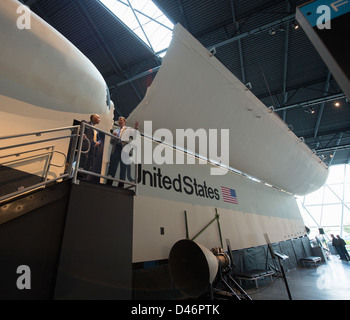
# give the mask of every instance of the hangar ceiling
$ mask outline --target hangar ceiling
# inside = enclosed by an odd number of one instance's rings
[[[312,149],[330,165],[350,163],[350,106],[338,84],[301,28],[294,29],[296,7],[309,1],[288,0],[152,0],[174,24],[180,23],[208,49],[215,47],[215,56],[237,77],[268,107],[273,106],[275,111],[298,137],[302,137],[307,145]],[[116,116],[121,115],[127,117],[143,98],[163,60],[158,53],[153,51],[120,20],[98,0],[20,0],[27,6],[66,37],[91,60],[106,80],[116,107]],[[115,0],[129,5],[129,0]],[[341,106],[336,106],[334,102],[339,102]],[[138,0],[146,3],[151,0]]]

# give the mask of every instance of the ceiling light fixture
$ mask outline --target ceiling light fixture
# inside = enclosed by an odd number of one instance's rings
[[[314,111],[313,107],[309,107],[305,109],[304,108],[304,112],[311,114],[314,114],[315,113],[315,109]]]
[[[299,25],[295,22],[294,21],[291,25],[294,30],[295,28],[295,30],[299,28]]]

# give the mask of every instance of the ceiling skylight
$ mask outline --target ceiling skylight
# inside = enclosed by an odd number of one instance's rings
[[[143,41],[156,53],[159,53],[167,49],[171,40],[173,25],[160,9],[150,0],[98,0],[102,3],[125,24]]]

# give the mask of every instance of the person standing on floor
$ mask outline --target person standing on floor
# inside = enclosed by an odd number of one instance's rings
[[[330,235],[332,239],[332,245],[336,250],[338,254],[339,255],[341,260],[345,260],[343,259],[345,258],[339,246],[339,240],[332,234]]]
[[[346,248],[346,242],[338,235],[337,234],[338,245],[339,249],[342,254],[343,258],[342,260],[349,261],[350,259],[349,253],[348,252]]]

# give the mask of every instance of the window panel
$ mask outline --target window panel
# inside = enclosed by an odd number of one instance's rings
[[[341,203],[341,200],[342,198],[339,199],[340,196],[335,195],[330,188],[326,186],[325,188],[323,202],[325,204],[337,203]],[[344,185],[341,185],[341,189],[342,187]]]
[[[334,165],[336,166],[332,166],[329,168],[330,172],[327,180],[327,184],[340,183],[342,183],[344,180],[345,166],[343,165]]]
[[[331,205],[324,205],[323,208],[321,223],[321,226],[338,226],[341,224],[342,206],[341,204],[333,204]]]
[[[343,199],[343,190],[344,184],[334,184],[332,185],[328,185],[328,186],[340,199],[340,200],[338,199],[337,203]]]
[[[350,203],[350,183],[346,183],[344,187],[344,202],[349,203]]]
[[[158,52],[168,48],[172,37],[172,33],[173,25],[169,19],[165,15],[151,0],[146,1],[144,0],[98,0],[102,3],[139,37],[144,43],[152,48],[156,52]],[[129,5],[130,2],[131,8]]]
[[[326,187],[321,187],[321,188],[314,192],[309,194],[310,195],[305,196],[305,200],[304,204],[306,205],[315,204],[322,204],[324,189]]]
[[[302,206],[302,202],[307,210],[317,222],[320,226],[324,228],[327,234],[334,233],[339,235],[341,226],[343,223],[343,236],[350,236],[350,165],[338,165],[330,167],[330,172],[325,186],[324,186],[315,192],[305,196],[306,197],[299,197],[301,212],[306,226],[314,229],[317,225]],[[343,215],[343,222],[341,220]]]
[[[320,224],[321,226],[321,219],[322,209],[322,205],[316,205],[312,206],[306,206],[306,208],[310,215],[312,215],[312,216],[319,226]]]
[[[350,228],[350,211],[345,205],[344,208],[343,221],[343,225],[345,226],[349,226],[349,230]],[[348,233],[350,234],[350,229]],[[350,204],[349,207],[350,209]]]

